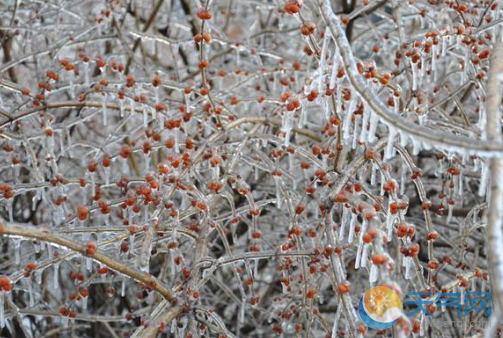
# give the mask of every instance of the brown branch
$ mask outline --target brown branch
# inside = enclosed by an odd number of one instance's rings
[[[144,283],[148,286],[150,286],[172,304],[176,304],[177,300],[173,294],[164,286],[152,278],[152,276],[142,273],[106,255],[97,252],[93,255],[88,255],[86,252],[86,247],[79,244],[69,239],[53,234],[33,229],[15,227],[7,226],[3,226],[1,234],[7,236],[30,238],[42,241],[59,245],[93,259],[113,270],[128,276],[133,279]]]

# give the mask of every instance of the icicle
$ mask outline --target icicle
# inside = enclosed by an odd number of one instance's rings
[[[450,203],[448,203],[448,214],[446,222],[448,224],[450,224],[452,219],[453,213],[453,205]]]
[[[427,68],[426,55],[423,53],[421,53],[421,64],[420,75],[419,80],[425,77],[425,75]]]
[[[370,283],[372,284],[376,282],[377,282],[379,275],[379,270],[377,266],[378,265],[372,264],[370,271],[369,280]]]
[[[415,63],[411,61],[412,75],[412,90],[415,91],[417,90],[418,82],[418,78],[419,76],[418,71],[419,73],[418,66],[418,61]]]
[[[377,177],[376,172],[377,174],[377,166],[372,163],[371,166],[371,172],[370,183],[373,187],[376,183]]]
[[[33,307],[35,304],[34,296],[33,291],[33,286],[31,280],[28,279],[27,285],[29,296],[29,307]]]
[[[340,303],[338,305],[334,320],[334,325],[333,325],[331,338],[336,338],[338,337],[337,332],[339,320],[341,316],[342,312],[343,306],[340,301]]]
[[[436,83],[437,79],[436,65],[437,59],[437,49],[438,49],[437,45],[433,44],[432,49],[432,55],[431,66],[431,70],[433,74],[433,79]]]
[[[361,117],[358,115],[355,120],[354,127],[352,145],[352,149],[355,149],[357,145],[359,130],[358,132],[358,128],[360,124]]]
[[[445,35],[442,35],[442,47],[441,52],[442,60],[445,55],[447,50],[447,46],[448,40]]]
[[[89,272],[90,271],[92,270],[92,259],[90,257],[86,257],[86,268]]]
[[[388,242],[390,242],[392,238],[393,230],[393,226],[394,216],[393,216],[388,208],[386,223],[387,229],[388,229],[387,236]]]
[[[425,314],[422,312],[421,311],[420,324],[420,336],[423,337],[425,332],[426,318]]]
[[[102,97],[102,109],[103,125],[106,126],[107,126],[108,120],[107,104],[106,99],[107,99],[106,94],[103,94]]]
[[[361,262],[360,266],[363,267],[367,267],[368,257],[369,253],[371,249],[371,245],[369,244],[364,244],[363,253],[362,252]]]
[[[327,54],[328,44],[329,44],[329,40],[332,36],[327,32],[325,32],[325,33],[322,45],[322,50],[320,58],[320,62],[319,71],[320,73],[318,81],[318,92],[321,93],[323,92],[324,78],[324,72]]]
[[[130,251],[132,253],[134,253],[135,249],[135,236],[132,232],[129,237]],[[131,209],[131,213],[133,212]]]
[[[74,78],[74,74],[73,72],[69,72],[68,75],[69,80],[70,96],[73,99],[75,99],[75,91]]]
[[[385,180],[385,176],[382,171],[380,174],[380,195],[383,196],[385,192],[384,188]]]
[[[173,130],[174,144],[174,148],[176,153],[179,153],[179,137],[178,128],[174,128]]]
[[[67,127],[65,125],[64,130],[67,142],[67,146],[68,152],[70,158],[73,158],[72,147],[72,143],[71,136]]]
[[[84,62],[84,67],[85,83],[86,87],[89,87],[89,66],[88,62]]]
[[[339,231],[339,239],[341,242],[344,238],[345,232],[345,227],[347,222],[350,215],[350,211],[347,207],[346,209],[343,205],[343,211],[341,223],[341,227]]]
[[[367,141],[367,129],[371,113],[366,109],[364,108],[363,112],[362,127],[361,125],[360,142],[362,143],[366,143]]]
[[[88,297],[83,297],[82,300],[82,306],[83,310],[87,310],[88,304]]]
[[[148,153],[144,153],[145,170],[147,173],[150,169],[150,163],[151,161],[150,156],[150,152]]]
[[[464,193],[463,185],[464,177],[463,179],[463,174],[461,171],[458,178],[458,196],[462,196],[463,192]]]
[[[144,128],[148,128],[148,114],[146,109],[144,106],[143,113],[143,122]]]
[[[412,274],[413,260],[411,257],[406,257],[405,260],[405,270],[406,268],[405,275],[405,279],[409,280],[410,279],[413,277]]]
[[[335,56],[333,60],[333,65],[332,70],[329,87],[332,91],[335,87],[337,78],[339,60],[338,59],[338,55],[336,50],[335,53],[334,51]]]
[[[5,318],[5,310],[4,305],[5,307],[5,301],[4,296],[5,298],[5,293],[4,291],[0,291],[0,328],[4,328],[6,323]]]
[[[14,246],[15,260],[15,264],[18,265],[21,263],[21,256],[20,252],[21,240],[16,238],[16,239],[13,240]]]
[[[489,180],[489,167],[487,163],[483,162],[481,162],[482,168],[480,183],[478,193],[478,195],[482,197],[486,195],[488,182]]]
[[[105,185],[107,185],[107,187],[110,183],[110,178],[111,170],[110,166],[104,168],[105,176]]]
[[[35,280],[36,284],[41,284],[42,281],[43,269],[37,269],[35,272]]]
[[[59,139],[60,152],[60,156],[64,156],[65,152],[64,137],[64,132],[62,129]]]
[[[125,297],[126,291],[126,280],[127,279],[123,278],[121,284],[121,297]]]
[[[279,176],[275,175],[274,176],[275,183],[276,189],[276,197],[277,201],[276,202],[278,210],[279,208],[280,210],[282,206],[282,202],[281,185],[281,180]]]
[[[394,146],[394,141],[397,132],[395,128],[390,125],[388,126],[389,132],[389,134],[387,146],[385,152],[384,160],[388,160],[392,158],[394,154],[394,149],[393,144]]]
[[[343,77],[339,78],[337,78],[336,94],[337,102],[336,111],[337,113],[341,113],[342,107],[342,85]]]
[[[56,291],[59,287],[59,262],[55,262],[57,263],[54,263],[54,269],[53,282],[53,286]]]
[[[352,95],[351,100],[349,104],[349,106],[346,112],[346,114],[343,126],[342,125],[343,131],[343,137],[345,140],[349,138],[351,125],[351,120],[356,104],[356,100],[355,95]]]
[[[355,269],[359,269],[361,263],[361,259],[363,248],[364,243],[363,240],[363,236],[366,231],[367,225],[368,225],[368,221],[365,217],[360,231],[360,236],[356,259],[355,264]]]
[[[377,114],[373,111],[370,114],[370,125],[367,138],[368,142],[370,143],[374,142],[376,138],[375,135],[379,121],[379,118]]]
[[[348,243],[353,243],[355,235],[355,229],[357,217],[357,215],[353,213],[351,213],[350,230],[348,239]]]
[[[244,323],[245,321],[245,315],[246,299],[244,296],[241,301],[242,301],[240,309],[240,314],[239,319],[240,323]]]
[[[125,104],[124,99],[119,99],[120,113],[120,117],[122,118],[124,117],[125,109]]]

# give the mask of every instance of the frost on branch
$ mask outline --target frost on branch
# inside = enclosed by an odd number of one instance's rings
[[[497,168],[503,155],[501,133],[501,57],[494,56],[503,31],[500,1],[356,1],[345,4],[329,0],[149,1],[40,2],[28,0],[1,3],[0,132],[0,337],[36,337],[57,334],[61,337],[419,337],[497,335],[502,330],[498,326],[446,328],[442,322],[457,315],[455,307],[444,308],[431,316],[401,316],[392,330],[375,331],[366,327],[357,313],[360,296],[372,286],[388,286],[400,296],[406,313],[414,311],[406,304],[408,292],[444,292],[492,291],[495,308],[503,304],[501,277],[501,212],[497,206],[502,192]]]

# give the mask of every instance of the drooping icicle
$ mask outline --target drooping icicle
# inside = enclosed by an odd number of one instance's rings
[[[486,195],[489,178],[489,167],[487,163],[485,162],[481,162],[482,167],[481,172],[481,176],[478,194],[481,197]]]
[[[375,136],[377,128],[379,122],[379,118],[377,114],[373,111],[370,114],[370,124],[367,139],[369,143],[373,143],[374,142],[376,138]]]
[[[343,205],[343,212],[341,222],[341,226],[339,232],[339,240],[343,241],[342,240],[344,239],[345,231],[346,224],[348,223],[348,219],[350,215],[350,211],[347,207],[346,209]]]
[[[377,282],[379,275],[379,270],[377,265],[373,264],[371,266],[369,277],[369,282],[372,284],[376,282]]]
[[[132,253],[134,253],[135,249],[135,237],[134,233],[131,233],[129,237],[130,251]],[[131,209],[131,213],[133,212]]]
[[[410,279],[412,278],[413,264],[414,266],[413,259],[410,257],[406,257],[405,260],[405,279],[409,280]]]
[[[281,209],[282,205],[282,201],[281,186],[281,180],[279,176],[275,175],[272,177],[274,177],[276,189],[276,204],[278,209]]]
[[[111,168],[112,167],[108,166],[104,168],[105,178],[105,185],[107,185],[107,187],[110,183]]]
[[[68,74],[69,82],[70,95],[71,99],[75,99],[75,91],[74,78],[74,74],[73,72],[69,72]]]
[[[145,170],[147,173],[150,169],[150,165],[151,159],[150,152],[146,153],[144,153]]]
[[[423,337],[425,332],[426,318],[425,314],[422,311],[420,318],[420,333],[419,333],[421,337]]]
[[[366,231],[366,229],[368,225],[368,221],[365,217],[360,231],[360,236],[356,259],[355,264],[355,269],[359,269],[361,262],[361,260],[364,242],[363,239],[363,235]]]
[[[4,328],[6,323],[5,320],[5,301],[4,296],[5,298],[5,293],[4,291],[0,291],[0,328]]]
[[[393,225],[394,217],[388,208],[386,223],[387,229],[387,238],[388,242],[390,242],[392,238],[393,229]]]
[[[383,196],[385,192],[384,187],[386,178],[385,177],[385,176],[381,170],[380,175],[380,195]]]
[[[179,152],[179,137],[178,128],[174,128],[173,130],[174,144],[174,148],[176,153],[178,154]]]
[[[390,125],[388,128],[389,128],[389,134],[388,141],[385,152],[384,160],[388,160],[392,158],[394,154],[394,148],[393,146],[397,131],[396,130],[393,126]]]
[[[83,310],[87,310],[88,304],[88,296],[84,297],[82,299],[82,306]]]
[[[322,93],[323,91],[324,79],[324,70],[326,67],[327,52],[328,48],[329,40],[332,36],[327,32],[325,32],[325,33],[322,45],[322,50],[320,58],[320,62],[319,71],[320,72],[318,80],[318,92]]]
[[[126,291],[126,280],[127,279],[123,278],[121,284],[121,297],[125,297]]]
[[[343,128],[343,137],[346,141],[348,139],[350,135],[351,121],[352,116],[355,109],[356,104],[356,100],[355,95],[352,95],[351,98],[348,109],[347,108],[346,114],[342,128]]]
[[[369,253],[371,249],[371,245],[369,244],[364,244],[363,252],[362,253],[361,262],[360,266],[362,267],[366,267],[367,266],[368,258]]]
[[[371,172],[370,183],[373,187],[376,183],[377,177],[376,172],[377,174],[377,167],[373,162],[371,165]]]
[[[106,100],[107,100],[106,94],[103,94],[102,97],[102,109],[103,125],[106,126],[107,126],[108,120],[108,115],[107,104]]]
[[[340,302],[337,309],[334,320],[334,325],[333,325],[331,338],[336,338],[338,337],[337,332],[339,321],[339,320],[341,316],[343,307],[341,303],[342,302]]]
[[[125,109],[125,104],[124,99],[119,99],[120,112],[120,116],[121,118],[124,117]]]
[[[240,314],[239,319],[240,323],[244,323],[245,321],[245,310],[246,304],[247,302],[245,297],[243,297],[241,301]]]
[[[86,257],[86,268],[88,271],[92,271],[92,259],[90,257]]]
[[[27,285],[29,297],[29,306],[32,307],[35,305],[34,295],[33,288],[33,284],[30,279],[29,281],[28,279]]]
[[[333,61],[332,71],[330,81],[329,88],[333,90],[335,88],[337,77],[339,63],[339,59],[337,51],[335,51],[335,55]]]
[[[42,281],[43,269],[37,269],[35,272],[35,280],[36,284],[41,284]]]
[[[362,116],[358,115],[355,120],[354,127],[352,145],[352,149],[355,149],[357,145],[359,131],[358,128],[360,124],[361,117]]]
[[[56,291],[59,287],[59,262],[56,262],[54,265],[53,285],[53,286]]]
[[[453,204],[449,203],[448,204],[448,215],[446,221],[447,224],[450,224],[452,220],[453,214]]]
[[[418,61],[415,63],[411,61],[412,75],[412,90],[415,91],[417,90],[419,78]]]
[[[357,217],[357,215],[353,213],[351,214],[350,229],[348,240],[348,243],[353,243],[355,235],[355,229]]]
[[[21,262],[21,252],[20,254],[21,240],[17,238],[13,240],[14,245],[15,263],[17,265],[19,265]]]
[[[59,138],[60,153],[60,157],[61,156],[63,157],[65,153],[64,136],[64,132],[65,131],[61,130],[61,134]]]
[[[143,122],[144,128],[147,128],[148,126],[148,115],[147,110],[144,106],[143,111]]]
[[[84,69],[85,83],[86,87],[89,87],[89,66],[88,62],[84,62]]]
[[[437,79],[437,74],[438,72],[436,71],[437,67],[436,68],[437,58],[437,52],[438,46],[434,44],[433,43],[432,49],[431,66],[431,70],[433,74],[433,79],[436,83]]]
[[[370,115],[370,113],[368,109],[364,108],[363,113],[362,123],[361,128],[360,138],[360,142],[363,143],[367,142],[367,134],[368,136],[367,129],[368,125],[371,113]]]
[[[336,94],[337,102],[336,111],[337,113],[341,113],[342,107],[342,85],[343,77],[337,78]]]
[[[458,184],[457,188],[458,196],[462,196],[462,195],[464,192],[463,188],[464,190],[463,184],[464,179],[462,171],[460,171],[460,173],[458,177]]]

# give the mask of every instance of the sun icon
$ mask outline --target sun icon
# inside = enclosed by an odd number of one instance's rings
[[[386,307],[389,307],[390,299],[389,301],[388,296],[385,291],[377,290],[378,291],[373,291],[369,301],[370,305],[373,309],[374,311],[378,313],[382,313],[384,312]]]

